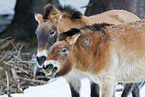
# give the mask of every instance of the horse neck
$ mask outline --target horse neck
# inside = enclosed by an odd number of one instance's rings
[[[57,34],[59,34],[66,31],[70,30],[72,28],[80,28],[86,25],[87,24],[83,19],[79,19],[75,20],[65,17],[63,18],[58,22],[57,26],[57,30],[59,33]]]
[[[83,45],[81,40],[85,41],[84,40],[85,38],[81,39],[81,36],[80,38],[77,42],[73,47],[74,48],[71,54],[75,61],[73,61],[77,63],[76,64],[75,68],[80,71],[86,72],[90,72],[92,74],[97,74],[101,69],[105,68],[106,62],[108,61],[108,57],[106,56],[109,56],[108,47],[109,47],[107,43],[106,45],[105,42],[107,39],[101,37],[101,35],[92,34],[91,36],[91,42],[90,46],[84,44]],[[90,39],[90,37],[87,36],[85,37],[89,39]]]

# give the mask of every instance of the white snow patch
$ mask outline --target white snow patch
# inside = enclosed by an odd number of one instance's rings
[[[17,0],[0,0],[0,15],[7,14],[12,14],[13,16],[14,12],[14,9],[16,1]]]

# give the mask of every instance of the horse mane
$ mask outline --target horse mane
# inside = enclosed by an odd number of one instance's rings
[[[92,31],[98,31],[102,29],[104,27],[112,25],[113,24],[103,23],[95,24],[97,23],[94,24],[90,26],[87,25],[80,29],[83,29],[81,30],[90,29]]]
[[[75,8],[74,8],[70,5],[60,6],[62,5],[58,6],[58,8],[61,12],[65,12],[67,16],[68,15],[69,15],[71,19],[81,19],[82,13]]]
[[[44,19],[48,19],[50,14],[54,9],[55,7],[59,9],[58,10],[62,12],[63,13],[65,13],[64,16],[69,17],[72,19],[81,19],[82,13],[76,9],[69,5],[61,6],[63,5],[54,6],[50,4],[47,4],[44,8],[43,20]]]
[[[76,28],[71,28],[71,30],[69,30],[66,32],[64,32],[60,34],[58,39],[61,41],[67,39],[65,38],[70,37],[76,34],[81,33],[81,30],[85,30],[89,29],[89,30],[93,31],[93,33],[96,31],[101,31],[98,33],[101,33],[105,35],[105,33],[103,29],[101,28],[105,28],[104,27],[112,25],[113,24],[104,23],[100,23],[102,24],[93,24],[92,26],[88,26],[88,25],[83,27],[83,28],[78,29]]]
[[[80,29],[74,28],[70,28],[72,29],[66,32],[64,32],[60,34],[58,39],[61,41],[64,40],[66,40],[67,37],[70,37],[76,34],[80,33]]]

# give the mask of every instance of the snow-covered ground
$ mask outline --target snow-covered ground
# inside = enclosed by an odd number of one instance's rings
[[[53,81],[52,81],[45,85],[37,86],[32,86],[25,90],[24,93],[16,94],[18,93],[12,94],[12,97],[71,97],[71,95],[68,83],[67,83],[63,77],[59,77],[61,78],[56,79]],[[14,10],[15,0],[0,0],[0,15],[3,14],[14,14]],[[82,6],[86,6],[88,4],[89,0],[59,0],[59,1],[62,5],[67,4],[71,5],[75,7],[83,13],[85,13],[85,8],[81,8]],[[87,79],[83,79],[81,80],[82,84],[81,82],[82,85],[80,93],[81,93],[81,97],[89,97],[90,93],[89,80]],[[145,97],[145,87],[143,87],[140,91],[141,97]],[[115,97],[120,97],[121,93],[122,92],[115,92]],[[0,97],[8,97],[7,95],[3,95],[1,96]],[[116,88],[120,88],[120,86],[116,86]],[[131,97],[133,96],[128,96]],[[122,86],[121,87],[122,89]]]
[[[21,94],[15,93],[16,94],[11,94],[12,97],[71,97],[71,94],[68,83],[66,81],[63,77],[60,77],[60,78],[53,80],[49,83],[45,85],[35,86],[30,86],[28,89],[24,90],[24,93],[19,93]],[[82,85],[80,93],[81,93],[81,97],[90,97],[90,95],[89,80],[87,79],[82,79],[81,82]],[[141,97],[145,97],[145,87],[143,87],[140,91]],[[120,94],[121,96],[121,92],[115,92],[115,97],[121,97]],[[7,95],[3,95],[1,96],[0,97],[8,97]],[[122,86],[117,86],[117,88],[122,88]],[[131,95],[128,97],[132,97]]]

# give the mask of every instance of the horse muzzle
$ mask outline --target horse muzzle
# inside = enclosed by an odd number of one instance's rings
[[[54,60],[49,60],[51,61],[45,61],[43,67],[43,72],[44,72],[46,77],[51,78],[55,77],[58,72],[60,68],[59,62]]]

